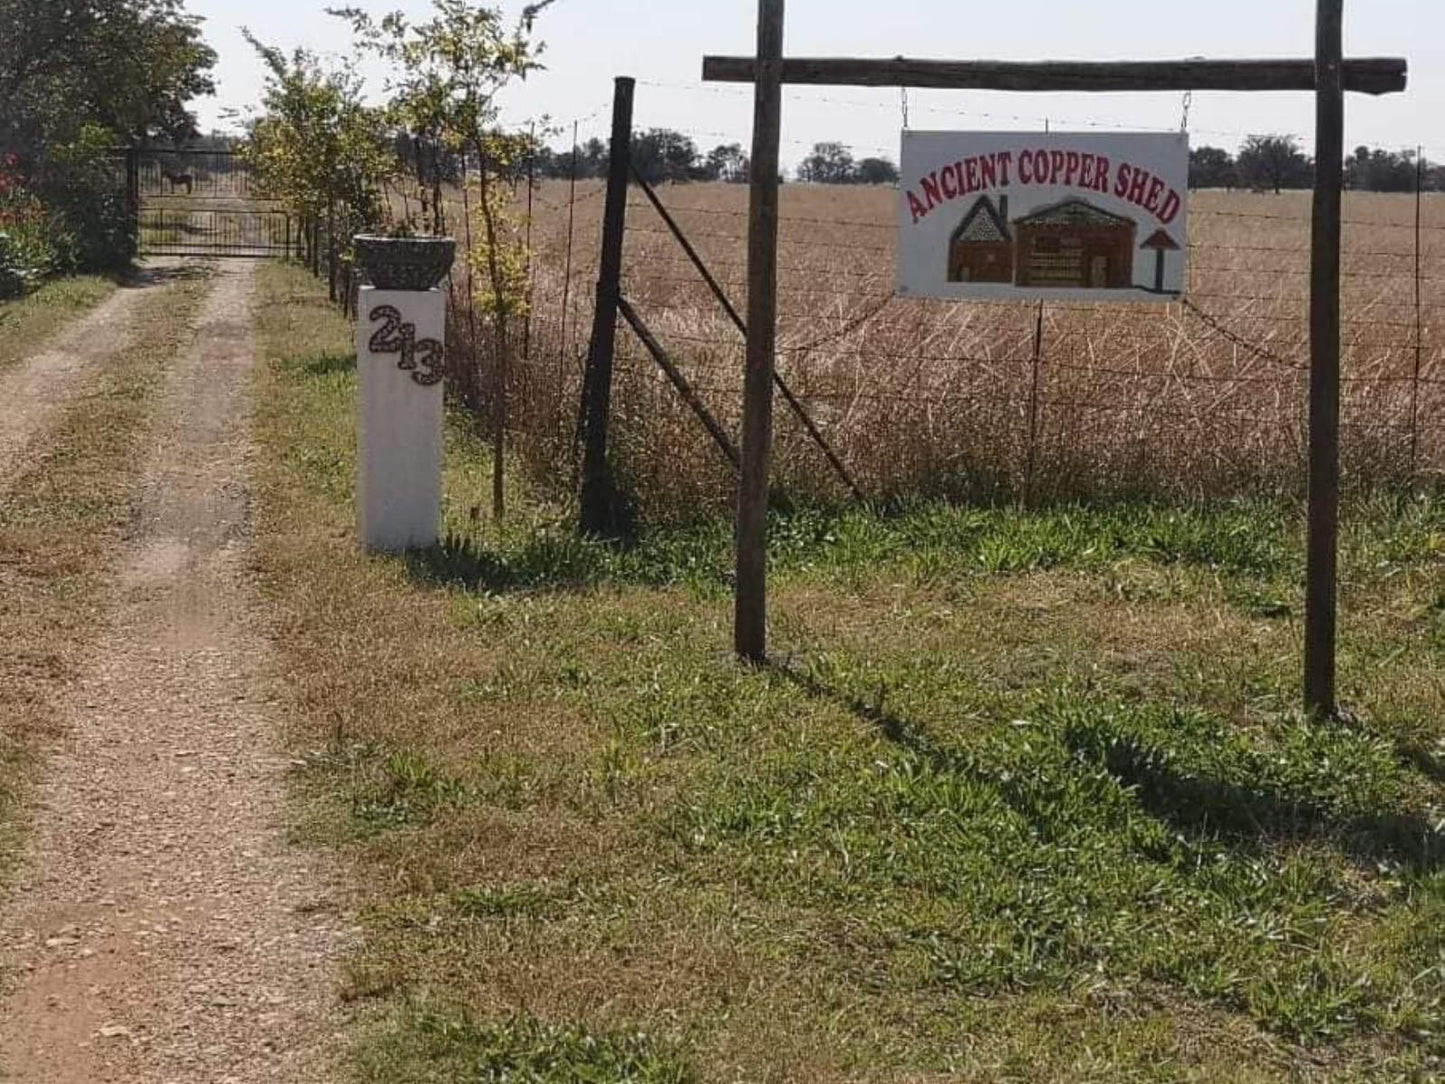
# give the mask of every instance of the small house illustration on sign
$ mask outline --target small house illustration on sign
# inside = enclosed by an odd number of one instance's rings
[[[949,253],[948,281],[952,283],[1011,283],[1014,276],[1014,246],[1008,223],[1008,196],[1001,196],[997,207],[989,196],[981,196],[972,206],[950,240]]]
[[[1167,253],[1180,250],[1180,245],[1171,237],[1167,231],[1161,228],[1143,242],[1141,249],[1154,250],[1156,257],[1153,293],[1165,293],[1164,285]]]

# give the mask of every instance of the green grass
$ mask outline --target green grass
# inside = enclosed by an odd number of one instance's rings
[[[66,324],[93,308],[115,291],[117,285],[110,279],[98,276],[78,276],[49,281],[25,297],[14,301],[0,301],[0,370],[13,364],[28,352],[35,350],[47,338]]]
[[[1424,1081],[1440,1074],[1445,1053],[1445,593],[1445,503],[1431,495],[1371,499],[1348,509],[1341,664],[1349,718],[1321,723],[1298,714],[1301,510],[1286,503],[1016,510],[923,504],[889,511],[801,510],[774,520],[773,666],[748,670],[729,659],[729,527],[710,523],[645,536],[627,550],[579,540],[514,479],[515,518],[502,528],[473,521],[489,490],[484,446],[455,418],[449,430],[449,546],[408,560],[362,558],[351,545],[352,393],[345,328],[294,268],[266,273],[262,562],[291,676],[304,837],[354,862],[365,941],[347,965],[347,992],[362,1010],[355,1065],[357,1080],[1042,1081]]]

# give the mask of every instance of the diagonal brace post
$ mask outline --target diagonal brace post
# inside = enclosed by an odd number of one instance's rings
[[[652,187],[634,167],[633,172],[634,179],[711,290],[729,318],[746,340],[747,326],[723,288]],[[834,470],[861,504],[867,499],[847,468],[814,421],[799,398],[795,395],[782,376],[775,371],[773,377],[774,384],[812,439],[822,452]]]
[[[741,468],[741,456],[739,450],[721,425],[710,412],[682,373],[671,360],[665,349],[647,327],[636,311],[624,297],[618,297],[618,310],[672,383],[682,399],[690,407],[736,470]]]

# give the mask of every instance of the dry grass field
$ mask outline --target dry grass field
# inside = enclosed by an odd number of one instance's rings
[[[1041,365],[1032,364],[1037,311],[1033,305],[893,299],[895,191],[791,184],[783,190],[781,370],[871,496],[1054,497],[1149,494],[1185,497],[1297,491],[1301,484],[1307,375],[1308,194],[1195,193],[1192,201],[1189,304],[1164,306],[1045,304]],[[1390,483],[1445,470],[1445,199],[1426,196],[1421,234],[1422,304],[1417,338],[1415,296],[1415,197],[1350,193],[1346,199],[1345,463],[1354,483]],[[534,196],[535,286],[529,360],[514,371],[510,397],[515,443],[542,477],[566,480],[593,294],[603,195],[601,181],[578,185],[568,282],[569,186],[561,181],[542,184]],[[727,504],[731,470],[636,340],[623,330],[614,418],[621,474],[651,517],[669,518]],[[633,190],[625,263],[625,292],[725,424],[735,429],[741,401],[742,340],[641,193]],[[744,304],[746,189],[736,185],[678,185],[659,193],[739,307]],[[797,496],[828,499],[845,493],[825,461],[780,402],[778,469],[782,483]]]

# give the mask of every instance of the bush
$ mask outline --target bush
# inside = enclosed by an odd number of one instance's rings
[[[133,260],[138,250],[137,228],[123,193],[108,184],[91,189],[71,189],[59,197],[52,197],[51,240],[54,252],[56,273],[86,273],[120,270]]]
[[[16,297],[24,293],[29,284],[57,270],[57,253],[52,242],[50,217],[39,199],[21,188],[11,188],[0,195],[0,298]]]
[[[118,270],[126,266],[137,254],[137,226],[125,197],[123,179],[117,175],[110,150],[78,146],[63,148],[54,159],[24,168],[15,154],[0,157],[0,298],[17,296],[46,276]]]

